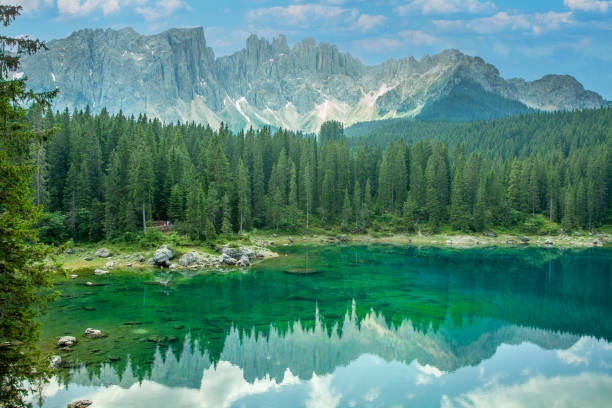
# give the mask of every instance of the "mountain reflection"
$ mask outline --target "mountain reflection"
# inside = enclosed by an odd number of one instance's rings
[[[225,362],[240,368],[245,381],[252,384],[261,379],[265,379],[280,383],[286,380],[287,373],[302,380],[309,380],[314,376],[322,376],[332,373],[336,368],[346,366],[366,354],[375,355],[388,362],[392,361],[429,367],[436,372],[452,372],[466,366],[475,366],[494,355],[501,344],[516,345],[526,342],[534,344],[543,349],[565,350],[571,347],[579,340],[579,336],[507,324],[500,321],[487,318],[478,318],[458,329],[448,318],[436,331],[431,328],[423,331],[414,327],[410,320],[405,320],[398,326],[388,324],[383,316],[372,311],[360,320],[356,315],[354,301],[352,310],[346,313],[343,321],[335,324],[330,329],[323,325],[317,311],[314,326],[304,328],[298,320],[282,331],[272,325],[267,335],[254,330],[247,332],[232,328],[226,337],[223,349],[218,359],[213,360],[205,346],[205,342],[187,335],[179,348],[168,347],[156,349],[150,369],[140,376],[134,373],[143,371],[133,365],[128,355],[125,365],[105,363],[99,366],[85,366],[70,370],[64,381],[82,385],[117,385],[126,388],[144,380],[148,380],[169,386],[200,388],[203,373],[221,362]]]

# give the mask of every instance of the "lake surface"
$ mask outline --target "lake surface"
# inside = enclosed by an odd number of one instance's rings
[[[58,283],[62,296],[51,307],[43,323],[43,347],[61,355],[69,365],[45,389],[42,407],[65,407],[68,402],[82,398],[91,399],[96,407],[493,407],[609,407],[612,403],[612,249],[565,250],[530,248],[480,248],[463,250],[375,245],[365,246],[295,246],[278,249],[285,255],[244,270],[226,270],[213,273],[115,272],[110,276],[84,276]],[[56,335],[74,334],[80,341],[70,352],[55,350]],[[89,326],[109,334],[103,339],[85,339],[80,335]],[[86,280],[106,285],[92,287],[84,286]],[[292,272],[314,272],[310,274],[288,274]]]

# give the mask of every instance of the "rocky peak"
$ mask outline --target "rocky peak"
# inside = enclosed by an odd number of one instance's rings
[[[305,39],[290,47],[282,34],[270,41],[252,34],[247,40],[245,48],[231,55],[216,58],[212,49],[207,46],[203,27],[170,30],[150,36],[140,35],[131,28],[80,30],[63,39],[48,42],[49,51],[23,58],[21,70],[30,78],[30,86],[35,90],[62,89],[54,104],[57,109],[90,107],[95,112],[105,108],[112,113],[145,114],[167,121],[198,121],[216,127],[222,120],[235,128],[268,125],[315,132],[324,120],[337,119],[349,125],[357,122],[395,117],[417,117],[423,109],[452,94],[457,87],[473,84],[469,92],[478,92],[482,89],[502,99],[510,100],[539,110],[578,109],[599,107],[608,103],[595,93],[587,90],[571,76],[548,75],[536,81],[504,80],[494,66],[477,57],[472,57],[453,49],[417,60],[413,57],[389,60],[379,65],[367,66],[348,53],[342,52],[334,45]]]

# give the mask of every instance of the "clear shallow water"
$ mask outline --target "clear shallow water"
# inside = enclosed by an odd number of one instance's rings
[[[44,407],[63,407],[74,399],[89,398],[99,407],[383,407],[404,406],[437,407],[551,406],[608,407],[612,400],[612,251],[607,249],[567,250],[527,248],[523,249],[453,249],[382,246],[293,246],[280,249],[288,256],[264,262],[246,271],[184,275],[177,273],[118,273],[100,277],[86,276],[60,282],[61,298],[52,305],[43,323],[43,347],[52,350],[56,335],[73,334],[80,340],[71,352],[57,352],[73,366],[63,370],[45,390]],[[79,337],[87,326],[105,331],[109,337],[89,340]],[[284,271],[307,267],[319,273],[293,276]],[[107,285],[92,287],[83,285],[88,280]]]

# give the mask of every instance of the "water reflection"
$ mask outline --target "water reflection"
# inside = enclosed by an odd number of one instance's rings
[[[93,290],[71,279],[61,288],[68,296],[55,303],[42,329],[51,343],[58,334],[82,332],[83,321],[110,334],[107,338],[80,341],[73,351],[61,354],[73,368],[63,370],[45,392],[44,407],[63,407],[75,398],[91,398],[97,407],[293,407],[413,406],[426,407],[466,407],[525,406],[607,406],[612,397],[612,321],[608,318],[612,309],[612,251],[503,250],[496,249],[452,250],[429,248],[364,246],[360,247],[287,247],[288,256],[267,262],[249,272],[182,276],[178,273],[100,277],[108,283]],[[288,268],[316,268],[320,274],[298,276],[284,273]]]
[[[178,349],[157,347],[151,366],[143,379],[133,373],[140,371],[128,358],[126,364],[103,364],[97,367],[84,366],[70,370],[68,389],[59,387],[54,383],[47,391],[45,407],[62,406],[76,397],[88,398],[96,402],[96,407],[150,407],[309,406],[325,407],[348,406],[390,406],[410,401],[418,406],[466,407],[503,406],[513,400],[520,406],[550,406],[557,402],[566,407],[579,402],[576,406],[608,406],[602,403],[612,397],[612,345],[603,340],[507,324],[488,318],[476,319],[462,329],[480,334],[463,336],[449,319],[436,330],[420,331],[407,319],[397,326],[388,324],[383,316],[372,311],[361,320],[356,316],[354,303],[342,322],[329,329],[317,318],[314,327],[303,327],[299,320],[283,332],[272,326],[267,337],[255,331],[246,332],[233,328],[227,336],[219,360],[213,363],[204,343],[188,334]]]

